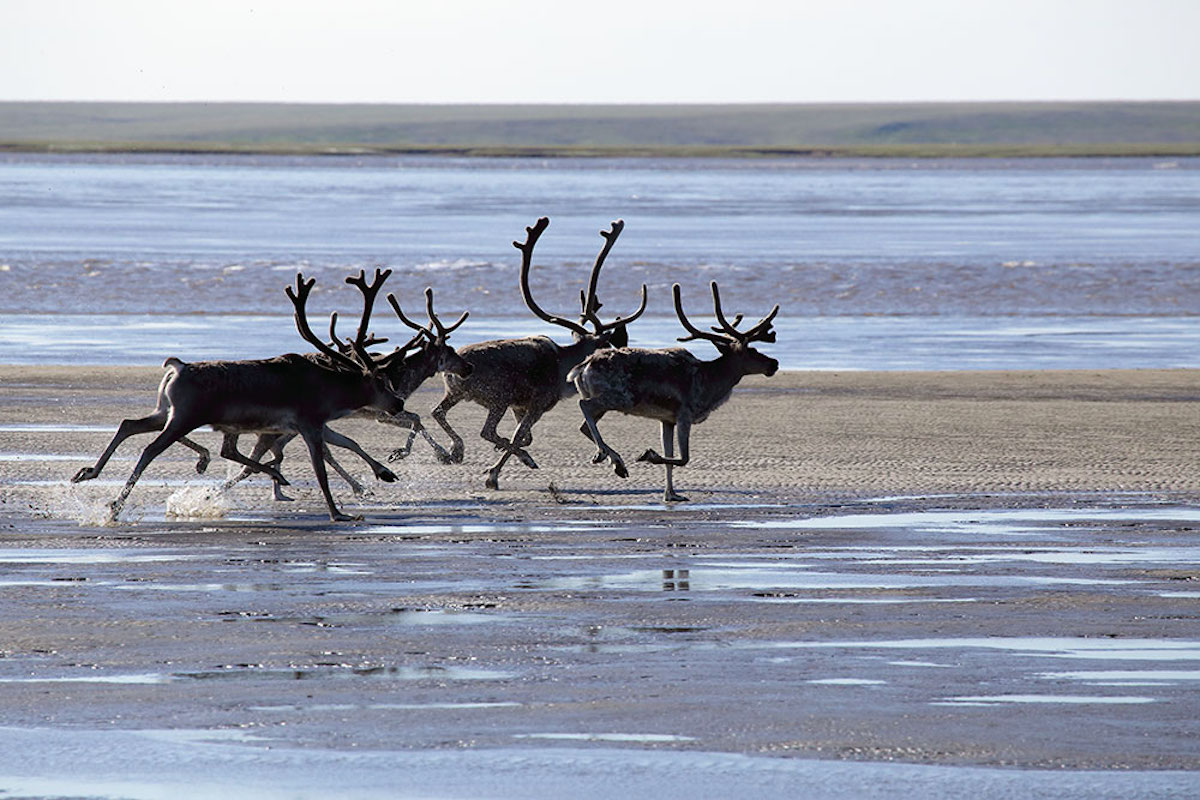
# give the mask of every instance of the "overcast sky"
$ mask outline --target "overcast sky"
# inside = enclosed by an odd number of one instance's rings
[[[257,3],[220,0],[0,0],[0,100],[272,101],[303,102],[825,102],[977,100],[1200,99],[1200,0],[742,0],[673,2],[638,0],[532,2],[528,0],[265,0]]]

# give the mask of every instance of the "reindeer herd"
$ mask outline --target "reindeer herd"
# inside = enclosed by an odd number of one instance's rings
[[[739,331],[743,316],[725,317],[716,281],[711,284],[715,324],[707,331],[695,326],[684,313],[679,284],[672,287],[675,312],[688,335],[679,341],[708,340],[720,351],[716,359],[704,361],[682,348],[646,349],[629,347],[628,327],[647,310],[647,287],[642,285],[640,304],[632,313],[602,322],[596,293],[600,271],[624,224],[618,220],[600,234],[605,240],[581,297],[578,320],[547,313],[534,299],[528,282],[534,247],[550,222],[545,216],[526,229],[525,242],[512,242],[521,253],[520,288],[525,304],[536,317],[571,331],[574,342],[563,346],[544,336],[485,341],[454,350],[446,340],[469,316],[465,311],[448,327],[435,314],[433,289],[425,289],[427,323],[413,322],[392,293],[386,299],[401,323],[416,332],[407,343],[384,354],[371,351],[388,340],[369,333],[376,298],[392,271],[377,269],[369,282],[364,271],[345,280],[362,294],[363,306],[353,338],[342,339],[337,332],[337,313],[331,315],[327,341],[309,326],[306,308],[315,281],[297,273],[295,286],[285,290],[293,306],[297,331],[317,352],[254,360],[194,362],[167,358],[154,412],[144,417],[124,420],[96,463],[74,474],[73,483],[97,478],[118,446],[130,436],[156,431],[109,510],[114,522],[133,488],[150,462],[177,441],[198,453],[197,472],[207,469],[211,453],[187,435],[205,425],[224,435],[220,455],[243,466],[242,472],[223,483],[226,488],[255,473],[271,477],[276,500],[288,500],[280,488],[289,484],[280,471],[285,443],[300,435],[305,443],[332,521],[354,520],[337,507],[329,486],[326,462],[359,494],[363,489],[332,456],[329,445],[350,450],[370,465],[377,479],[394,482],[396,475],[349,438],[328,427],[329,421],[367,413],[380,421],[408,429],[407,442],[391,454],[392,461],[408,455],[418,434],[428,443],[441,463],[462,463],[465,444],[446,416],[463,399],[482,405],[488,413],[481,434],[500,454],[487,473],[486,487],[497,490],[501,469],[512,456],[531,469],[538,466],[528,451],[535,423],[561,400],[577,392],[584,421],[579,430],[598,447],[593,463],[610,460],[617,476],[629,476],[624,461],[602,438],[597,423],[610,410],[661,421],[662,454],[648,448],[637,460],[666,466],[664,500],[673,502],[686,500],[674,491],[672,469],[689,463],[689,430],[724,402],[744,375],[773,375],[779,363],[750,345],[776,341],[772,327],[779,305],[757,323]],[[446,392],[431,414],[451,440],[449,451],[438,443],[404,401],[435,373],[442,373]],[[496,429],[509,409],[517,422],[511,438],[502,437]],[[236,447],[242,433],[258,435],[249,457]]]

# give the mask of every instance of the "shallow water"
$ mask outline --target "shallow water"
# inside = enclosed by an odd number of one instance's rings
[[[1044,796],[1067,800],[1154,800],[1189,796],[1200,777],[1196,772],[1026,770],[859,763],[700,752],[640,751],[634,760],[624,750],[571,746],[508,749],[351,752],[314,748],[270,748],[235,730],[222,737],[209,731],[99,732],[0,728],[0,787],[15,795],[132,800],[173,797],[183,800],[207,800],[235,795],[303,800],[328,796],[328,787],[339,786],[338,795],[353,800],[381,798],[476,798],[486,796],[540,798],[656,797],[665,800],[702,800],[706,798],[802,796],[814,800],[857,798],[927,797],[936,800],[967,796],[982,799]],[[583,736],[549,732],[529,738],[615,743],[654,740],[651,734],[599,733]],[[71,771],[48,777],[47,765],[72,763]],[[162,764],[174,764],[170,774],[163,774]]]
[[[8,156],[0,163],[0,363],[159,364],[169,354],[186,359],[268,357],[301,348],[282,290],[298,269],[319,279],[314,315],[358,305],[342,279],[360,269],[383,265],[396,270],[389,285],[406,305],[419,305],[423,287],[434,285],[443,312],[473,311],[457,339],[462,343],[548,328],[531,320],[516,289],[516,253],[509,243],[542,214],[554,220],[538,246],[532,281],[542,306],[569,314],[600,242],[597,232],[618,216],[628,223],[599,284],[606,311],[628,313],[641,282],[650,286],[650,310],[633,330],[636,345],[670,345],[681,332],[672,314],[669,286],[681,282],[687,308],[697,317],[709,310],[708,281],[720,280],[727,309],[756,319],[777,302],[782,306],[776,352],[788,369],[989,369],[1018,367],[1197,366],[1200,293],[1200,159],[871,160],[537,160],[523,159]],[[402,335],[388,315],[376,320],[381,334]]]
[[[1129,497],[1117,507],[954,510],[893,499],[843,508],[763,506],[767,519],[826,520],[819,528],[744,527],[745,508],[713,509],[650,528],[617,520],[489,522],[468,512],[339,528],[142,523],[111,533],[48,520],[45,541],[0,551],[10,583],[0,582],[10,640],[0,664],[1,723],[0,790],[69,797],[221,797],[226,779],[290,797],[320,796],[335,785],[344,796],[606,796],[627,784],[630,796],[711,797],[760,792],[769,796],[893,796],[901,785],[924,797],[960,796],[1153,797],[1179,791],[1178,772],[988,769],[844,763],[834,759],[939,760],[949,747],[968,761],[1011,759],[1020,746],[1022,763],[1113,764],[1175,752],[1194,730],[1200,638],[1182,599],[1164,597],[1200,560],[1184,528],[1195,523],[1196,509]],[[495,789],[498,774],[521,775],[521,787]],[[777,749],[803,758],[736,755]],[[155,733],[165,719],[178,719],[180,730]],[[89,630],[84,640],[62,638],[62,630]],[[895,737],[881,720],[906,720]],[[32,761],[10,755],[37,745]],[[964,521],[985,520],[984,534]]]

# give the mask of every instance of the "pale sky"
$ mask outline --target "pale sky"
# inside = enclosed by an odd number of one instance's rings
[[[499,102],[827,102],[1009,100],[1200,99],[1200,0],[745,0],[670,2],[656,0],[548,1],[514,0],[262,0],[256,3],[221,0],[0,0],[0,100],[240,101],[418,103]]]

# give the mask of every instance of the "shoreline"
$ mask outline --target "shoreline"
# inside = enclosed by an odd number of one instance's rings
[[[346,157],[431,157],[493,159],[694,159],[698,160],[811,159],[907,159],[930,160],[952,159],[1159,158],[1192,158],[1200,156],[1200,143],[1166,143],[1047,145],[979,145],[943,144],[834,146],[580,146],[439,145],[374,145],[350,143],[323,145],[239,145],[227,143],[153,144],[130,142],[96,143],[0,142],[0,154],[91,155],[161,155],[293,157],[341,158]]]
[[[1200,499],[1200,441],[1200,369],[942,372],[780,372],[776,377],[744,379],[726,404],[692,432],[692,463],[675,471],[680,492],[706,502],[737,502],[738,497],[759,497],[785,503],[827,498],[941,494],[1163,492]],[[633,462],[632,455],[658,443],[658,423],[614,414],[603,420],[603,435],[630,462],[632,477],[621,481],[607,465],[591,465],[592,446],[578,431],[580,415],[573,399],[566,399],[536,425],[531,452],[542,468],[534,472],[514,462],[505,467],[499,494],[485,491],[478,476],[494,459],[492,448],[478,438],[484,410],[464,402],[451,411],[450,422],[467,441],[466,462],[460,466],[439,465],[421,442],[397,470],[408,482],[375,486],[379,501],[420,502],[424,491],[435,503],[478,497],[499,501],[546,496],[547,490],[587,503],[616,504],[651,499],[662,489],[662,469]],[[3,467],[12,477],[44,481],[71,474],[101,451],[122,419],[150,413],[162,370],[150,367],[0,366],[0,424],[26,423],[43,427],[34,432],[0,430],[0,451],[28,454],[30,460],[11,460]],[[403,440],[404,432],[370,421],[350,418],[334,424],[380,458]],[[173,447],[153,464],[133,498],[148,492],[156,479],[195,480],[190,451]],[[441,381],[428,381],[406,404],[425,418],[440,442],[446,436],[427,415],[441,395]],[[289,447],[286,468],[301,484],[311,480],[311,468],[298,443]],[[145,443],[126,442],[103,479],[116,481]],[[220,437],[201,430],[196,437],[216,452]],[[54,456],[53,462],[37,461],[39,452]]]

